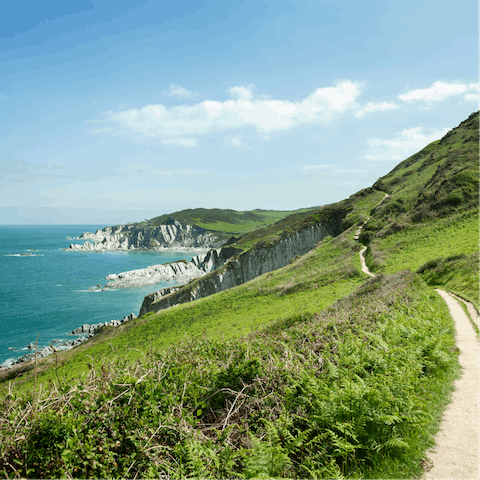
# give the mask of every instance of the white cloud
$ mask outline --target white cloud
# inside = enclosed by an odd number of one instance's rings
[[[253,92],[254,86],[250,84],[251,85],[243,86],[235,86],[228,89],[227,90],[233,98],[244,100],[251,100],[253,97]]]
[[[333,86],[318,89],[299,103],[283,100],[253,99],[252,87],[232,87],[229,93],[237,98],[222,102],[207,100],[192,106],[182,105],[168,108],[160,104],[146,106],[142,108],[125,110],[117,113],[107,113],[107,118],[122,127],[148,137],[161,138],[163,142],[183,144],[175,139],[221,130],[251,127],[264,134],[279,130],[289,129],[304,124],[320,123],[327,125],[355,104],[355,100],[360,94],[360,84],[349,81],[340,81]],[[189,146],[193,146],[193,140],[189,138]]]
[[[383,101],[385,102],[369,102],[358,111],[355,115],[357,117],[362,117],[369,113],[375,112],[379,112],[387,111],[400,108],[401,107],[393,102],[389,102]]]
[[[478,94],[466,94],[464,98],[465,100],[470,101],[478,101],[479,99],[479,98]]]
[[[184,99],[189,98],[196,95],[196,92],[190,91],[181,86],[182,85],[171,84],[169,87],[169,91],[167,91],[161,92],[165,95],[169,97],[176,97]]]
[[[413,127],[415,128],[405,129],[400,132],[394,137],[390,139],[370,138],[366,140],[367,148],[364,155],[358,158],[374,161],[386,161],[401,160],[420,150],[430,143],[443,137],[448,132],[448,128],[432,130],[427,133],[423,127]]]
[[[468,90],[473,90],[477,92],[475,93],[469,93],[464,96],[464,99],[468,101],[478,101],[479,99],[479,94],[478,96],[479,88],[479,84],[477,83],[473,83],[475,84],[471,84],[468,86]]]
[[[224,138],[224,142],[226,145],[233,146],[237,148],[250,148],[241,140],[241,136],[237,136],[228,136]]]
[[[173,137],[169,138],[166,138],[162,139],[162,144],[171,145],[181,146],[186,147],[196,147],[197,143],[198,142],[194,139],[182,137]]]
[[[454,95],[462,94],[467,91],[468,85],[456,83],[446,83],[438,81],[433,83],[431,87],[423,89],[415,89],[403,94],[398,95],[399,99],[406,102],[422,101],[428,103],[445,100]]]

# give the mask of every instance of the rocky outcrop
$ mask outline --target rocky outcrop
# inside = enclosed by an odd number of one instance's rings
[[[318,243],[329,235],[335,236],[340,233],[344,215],[337,215],[325,223],[306,226],[291,234],[284,232],[278,240],[270,244],[255,248],[224,262],[225,264],[210,274],[196,282],[179,288],[166,288],[145,297],[139,315],[141,316],[151,311],[155,312],[178,304],[188,302],[200,298],[237,286],[253,279],[263,274],[285,266],[296,256],[303,255],[312,249]],[[212,251],[211,257],[212,267],[217,260]]]
[[[99,230],[94,233],[88,232],[83,233],[79,238],[88,240],[82,244],[71,244],[67,251],[117,251],[140,250],[157,250],[204,251],[222,246],[226,240],[203,228],[193,225],[186,225],[179,222],[170,216],[165,224],[153,227],[141,226],[141,224],[131,224],[109,227]]]
[[[237,253],[242,251],[231,247],[220,247],[222,248],[208,250],[207,254],[201,254],[194,257],[190,262],[182,261],[150,266],[143,269],[138,269],[124,272],[117,274],[111,274],[104,278],[109,282],[103,287],[100,284],[88,290],[95,291],[109,289],[128,288],[141,287],[167,281],[171,281],[181,285],[194,279],[205,275],[222,265],[231,257]]]
[[[104,289],[130,288],[151,285],[166,281],[173,281],[181,283],[185,283],[192,279],[202,276],[206,273],[190,262],[180,262],[182,261],[161,265],[155,265],[142,269],[128,271],[117,274],[108,275],[105,279],[109,282],[105,285]]]
[[[70,335],[95,334],[101,327],[108,326],[116,327],[127,321],[137,318],[135,314],[131,313],[130,315],[126,316],[121,320],[112,320],[108,322],[101,322],[97,324],[85,324],[75,329],[71,332],[67,334]]]
[[[96,334],[100,328],[107,326],[116,327],[130,320],[137,318],[135,314],[131,313],[130,315],[126,315],[120,320],[112,320],[108,322],[102,322],[95,324],[85,324],[75,329],[66,335],[74,335],[78,337],[74,339],[66,341],[55,340],[50,343],[56,344],[54,348],[51,344],[39,349],[36,353],[32,352],[24,355],[15,360],[8,360],[0,365],[0,370],[6,369],[32,360],[44,358],[52,354],[56,351],[66,350],[77,346],[83,343]],[[35,342],[31,342],[26,348],[30,350],[35,350],[36,346]],[[14,348],[9,348],[9,350],[14,350]]]

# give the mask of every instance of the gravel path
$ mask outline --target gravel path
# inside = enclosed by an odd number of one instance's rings
[[[435,438],[435,447],[427,453],[427,463],[434,466],[423,475],[424,479],[479,479],[479,410],[479,368],[478,361],[479,347],[478,338],[470,322],[461,306],[453,296],[441,290],[435,289],[445,301],[455,322],[457,345],[460,351],[459,360],[462,370],[461,377],[455,381],[451,402],[446,409],[438,432]]]

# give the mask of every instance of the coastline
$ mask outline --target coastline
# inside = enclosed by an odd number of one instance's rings
[[[72,336],[77,336],[72,340],[54,340],[39,350],[36,342],[32,342],[21,350],[30,350],[30,352],[23,355],[16,359],[8,359],[0,364],[0,371],[7,370],[22,364],[30,362],[36,358],[41,359],[60,351],[69,350],[87,341],[94,336],[104,327],[116,327],[137,317],[133,312],[129,315],[125,315],[121,320],[111,320],[107,322],[102,322],[95,324],[83,324],[65,335]]]
[[[5,317],[5,324],[14,329],[19,326],[12,336],[6,328],[2,344],[5,353],[0,361],[0,372],[27,363],[35,358],[37,332],[42,332],[37,347],[37,359],[51,355],[56,351],[67,350],[83,343],[93,336],[100,327],[119,325],[139,312],[143,298],[155,289],[184,284],[206,273],[202,262],[210,250],[219,241],[208,232],[194,230],[190,227],[173,222],[166,228],[156,229],[166,234],[162,242],[145,242],[146,237],[137,236],[127,243],[121,242],[95,245],[88,241],[72,250],[71,240],[99,239],[100,235],[85,233],[79,234],[78,226],[58,227],[18,227],[20,238],[25,238],[22,243],[9,244],[11,236],[4,235],[4,258],[37,258],[36,262],[18,268],[18,263],[5,264],[6,272],[10,274],[14,290],[4,292],[7,301],[5,305],[11,313]],[[100,296],[105,300],[81,299],[76,294],[107,291],[117,299],[115,308],[109,313],[110,296]],[[128,257],[121,256],[69,256],[68,251],[128,254]],[[61,326],[71,329],[75,324],[80,326],[67,333]],[[106,281],[99,286],[99,273]],[[123,289],[131,289],[126,294],[114,291]],[[62,274],[66,260],[70,268]],[[24,291],[33,292],[33,297],[29,294],[27,302]],[[38,229],[38,234],[32,237],[30,231]],[[125,310],[132,311],[136,313],[124,316]],[[99,232],[107,231],[113,227],[106,227]],[[118,235],[106,235],[109,240]],[[137,261],[122,260],[122,258],[137,259]],[[121,271],[123,265],[131,268]],[[121,272],[106,275],[108,271]],[[141,255],[130,257],[129,253]],[[29,234],[23,235],[25,228]],[[120,304],[127,308],[119,309]],[[198,234],[201,241],[197,242]]]

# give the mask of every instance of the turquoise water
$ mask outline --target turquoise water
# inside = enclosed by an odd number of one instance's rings
[[[26,353],[25,347],[39,336],[39,347],[48,345],[53,339],[72,339],[65,334],[85,323],[98,323],[120,318],[132,312],[138,315],[144,296],[172,283],[162,283],[139,288],[94,292],[88,292],[89,288],[98,284],[105,285],[105,277],[110,274],[183,259],[189,261],[196,254],[183,252],[69,252],[62,250],[72,244],[84,242],[70,239],[86,231],[95,231],[104,225],[36,226],[0,226],[0,363],[12,358],[17,358]]]

